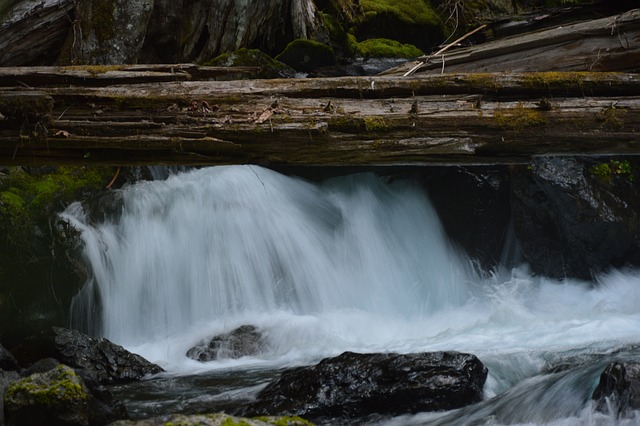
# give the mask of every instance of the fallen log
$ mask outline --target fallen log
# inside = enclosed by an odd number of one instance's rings
[[[452,50],[440,55],[426,56],[386,71],[380,75],[401,75],[419,73],[502,72],[569,71],[599,71],[640,72],[640,9],[634,9],[619,15],[540,30],[512,36],[473,46]]]
[[[615,73],[528,73],[520,74],[453,74],[410,77],[359,77],[230,81],[179,81],[97,87],[59,87],[43,84],[39,87],[8,87],[0,90],[0,164],[192,164],[259,164],[267,166],[330,166],[418,165],[436,163],[461,163],[476,164],[527,162],[531,155],[570,154],[637,154],[640,141],[640,75]]]

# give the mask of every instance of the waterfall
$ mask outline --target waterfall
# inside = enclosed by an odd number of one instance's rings
[[[122,190],[123,208],[119,220],[91,227],[78,204],[69,208],[65,215],[81,230],[93,276],[75,302],[76,321],[99,321],[98,333],[122,344],[134,345],[149,339],[161,339],[190,332],[201,325],[253,321],[270,313],[282,312],[298,316],[357,311],[379,316],[409,319],[424,316],[447,307],[461,306],[470,296],[471,268],[447,242],[435,213],[421,189],[406,182],[387,183],[384,178],[366,174],[331,180],[320,185],[284,176],[264,168],[249,166],[209,168],[172,176],[164,181],[143,182]],[[92,314],[78,315],[79,311],[100,313],[102,318],[92,318]]]
[[[519,257],[518,247],[505,248],[505,263],[490,276],[476,274],[471,261],[449,242],[423,188],[409,181],[393,181],[366,173],[314,183],[255,166],[230,166],[201,169],[175,174],[162,181],[141,182],[119,190],[117,199],[123,204],[119,218],[91,219],[79,202],[69,207],[63,215],[81,234],[92,276],[74,300],[73,313],[75,324],[114,341],[180,375],[226,368],[271,368],[307,364],[349,350],[361,352],[409,352],[451,350],[475,353],[490,370],[484,392],[487,401],[455,413],[418,415],[393,420],[390,424],[426,424],[479,423],[490,418],[497,424],[532,423],[617,423],[594,413],[587,401],[603,366],[612,359],[640,360],[632,348],[640,342],[640,273],[634,270],[612,271],[597,277],[597,284],[571,280],[557,281],[530,274],[526,266],[513,264]],[[261,354],[234,360],[219,360],[202,364],[184,355],[196,342],[245,324],[256,326],[268,343]]]

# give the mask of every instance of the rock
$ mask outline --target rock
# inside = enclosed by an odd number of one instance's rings
[[[146,376],[163,372],[162,368],[146,360],[140,356],[129,352],[122,347],[103,338],[95,339],[77,331],[54,327],[39,334],[29,338],[15,349],[14,353],[22,364],[31,364],[38,360],[49,357],[54,358],[65,364],[74,367],[84,380],[101,384],[121,383],[140,379]]]
[[[19,371],[20,368],[17,361],[11,352],[10,352],[0,344],[0,370],[11,371]]]
[[[315,366],[296,368],[283,373],[281,377],[267,386],[258,396],[256,401],[249,409],[249,413],[264,414],[284,414],[299,415],[316,421],[325,417],[347,419],[374,413],[394,415],[412,413],[455,409],[481,400],[483,385],[487,376],[487,369],[474,355],[451,352],[420,353],[403,355],[395,354],[361,354],[346,352],[337,357],[325,359]]]
[[[510,208],[510,178],[508,168],[503,166],[450,167],[432,167],[420,179],[427,189],[429,197],[435,208],[448,236],[458,245],[485,271],[491,271],[502,261],[511,267],[509,253],[513,254],[513,262],[517,261],[517,247],[510,251],[507,245],[516,243],[509,239],[509,227],[511,219]]]
[[[297,39],[288,44],[282,53],[276,56],[275,59],[288,65],[297,71],[310,72],[317,68],[325,67],[335,65],[336,61],[332,48],[325,44],[311,40]]]
[[[249,49],[243,48],[231,53],[225,53],[209,61],[205,65],[215,66],[238,67],[258,67],[259,71],[255,74],[250,74],[245,78],[290,78],[295,76],[295,70],[283,63],[275,60],[268,55],[256,49]]]
[[[81,378],[69,367],[60,364],[58,367],[45,373],[36,373],[9,386],[5,392],[4,401],[5,418],[7,426],[44,424],[55,425],[75,425],[82,426],[89,425],[89,414],[88,407],[89,393]]]
[[[360,2],[361,12],[354,22],[356,38],[361,41],[372,38],[386,38],[413,45],[424,51],[430,52],[433,48],[443,41],[444,37],[443,23],[441,19],[429,3],[425,1],[403,0],[399,1],[385,0]]]
[[[34,363],[29,367],[21,371],[21,376],[26,377],[36,373],[44,373],[53,369],[57,368],[61,363],[57,360],[53,358],[46,358],[39,360]]]
[[[596,407],[599,411],[608,412],[612,410],[618,415],[623,415],[627,411],[640,409],[640,363],[631,363],[613,362],[607,366],[601,375],[597,386],[593,393],[592,398],[596,402]]]
[[[0,368],[0,401],[3,401],[4,394],[6,389],[13,383],[21,379],[20,375],[14,371],[5,371]],[[0,402],[0,425],[4,425],[4,404]]]
[[[167,425],[171,424],[185,426],[230,426],[234,425],[247,426],[313,426],[311,423],[298,417],[275,417],[245,418],[230,416],[223,413],[216,413],[214,414],[184,415],[180,414],[175,414],[164,416],[140,420],[125,420],[114,422],[109,426],[146,426]]]
[[[514,230],[522,248],[524,256],[531,265],[533,272],[557,278],[573,277],[590,280],[593,275],[611,266],[637,265],[640,261],[639,227],[640,223],[640,196],[637,185],[633,184],[634,172],[639,166],[636,159],[612,159],[557,157],[534,157],[529,167],[517,167],[512,174],[512,210]]]
[[[188,350],[186,354],[188,357],[198,361],[205,362],[213,360],[229,358],[236,359],[245,356],[250,356],[257,355],[261,350],[263,346],[262,337],[261,333],[257,331],[256,327],[249,325],[243,325],[227,333],[215,336],[209,341],[204,341]]]

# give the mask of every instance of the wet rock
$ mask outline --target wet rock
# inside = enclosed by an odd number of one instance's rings
[[[13,355],[5,347],[0,344],[0,370],[13,371],[19,371],[20,368],[17,361]]]
[[[629,363],[615,362],[608,365],[602,373],[598,384],[594,392],[592,397],[596,404],[596,408],[600,411],[607,412],[613,411],[615,415],[622,415],[626,412],[640,409],[640,363]]]
[[[24,379],[11,384],[6,390],[4,397],[5,420],[8,426],[45,424],[54,425],[77,425],[82,426],[89,425],[88,391],[81,378],[70,368],[60,364],[58,367],[45,373],[36,373]]]
[[[115,422],[110,426],[151,426],[172,424],[186,426],[223,426],[228,425],[257,426],[281,425],[284,426],[312,426],[312,424],[305,420],[298,417],[275,417],[245,418],[230,416],[223,413],[190,415],[175,414],[140,420],[126,420]]]
[[[4,401],[3,400],[5,391],[11,384],[21,379],[20,375],[14,371],[5,371],[0,368],[0,402]],[[0,425],[4,425],[4,404],[0,403]]]
[[[522,248],[524,256],[536,273],[558,278],[573,277],[590,280],[593,275],[611,266],[637,265],[640,261],[639,227],[640,223],[640,196],[637,185],[633,183],[638,164],[636,159],[546,157],[535,157],[529,167],[516,167],[512,175],[512,207],[514,230]]]
[[[284,50],[280,54],[275,57],[275,59],[286,64],[296,70],[306,72],[310,72],[317,68],[332,66],[336,64],[336,60],[334,54],[333,49],[329,46],[325,44],[311,40],[297,39],[288,44]]]
[[[74,330],[55,327],[29,338],[14,350],[14,354],[22,364],[27,365],[48,357],[54,358],[65,364],[75,368],[82,377],[87,381],[103,384],[121,383],[140,379],[148,375],[160,373],[163,369],[140,356],[129,352],[123,348],[103,338],[96,339]]]
[[[258,396],[254,405],[248,411],[259,414],[287,414],[300,415],[315,422],[323,418],[346,419],[374,413],[391,415],[455,409],[481,400],[483,385],[487,376],[487,368],[473,355],[453,352],[442,352],[407,354],[361,354],[346,352],[337,357],[325,359],[315,366],[296,368],[283,373],[281,377],[267,386]]]
[[[248,325],[244,325],[235,329],[228,333],[221,334],[214,337],[208,341],[204,341],[188,350],[186,354],[189,358],[203,362],[219,359],[231,358],[236,359],[245,356],[250,356],[257,355],[261,350],[263,346],[262,335],[255,326]]]
[[[517,262],[519,250],[513,237],[509,235],[511,215],[510,208],[510,177],[507,168],[501,166],[479,167],[433,167],[420,178],[428,190],[429,195],[448,236],[486,271],[493,270],[502,260],[510,268],[510,262]]]

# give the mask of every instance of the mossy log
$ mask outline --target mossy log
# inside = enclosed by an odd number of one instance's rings
[[[566,154],[636,154],[640,145],[640,75],[615,73],[526,73],[522,74],[451,74],[413,77],[360,77],[227,81],[179,81],[93,87],[10,87],[0,91],[0,164],[211,164],[259,164],[269,166],[330,166],[418,165],[432,163],[466,163],[479,164],[525,162],[533,155]]]

